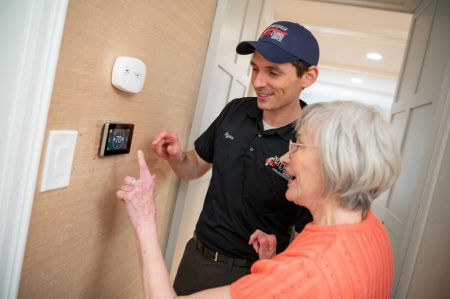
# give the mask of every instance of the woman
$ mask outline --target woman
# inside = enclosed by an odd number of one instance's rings
[[[387,233],[383,226],[370,210],[371,202],[394,183],[400,168],[400,156],[391,127],[374,108],[356,102],[346,101],[313,104],[305,108],[297,124],[297,142],[289,142],[289,152],[281,158],[287,167],[285,172],[293,177],[288,183],[286,198],[309,209],[314,219],[295,239],[285,251],[270,259],[261,260],[252,265],[251,273],[231,285],[203,291],[190,296],[196,298],[388,298],[393,280],[393,261]],[[153,197],[155,182],[146,165],[143,153],[139,150],[138,155],[141,175],[138,181],[130,177],[125,177],[125,183],[116,195],[125,202],[136,235],[142,270],[144,289],[147,298],[176,298],[163,261],[158,242],[156,224],[156,212]]]

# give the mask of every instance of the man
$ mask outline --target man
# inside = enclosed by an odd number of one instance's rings
[[[188,152],[182,152],[177,135],[172,132],[160,132],[152,142],[153,149],[158,156],[168,161],[171,167],[181,179],[194,179],[200,177],[212,167],[212,177],[201,214],[193,238],[188,242],[174,282],[174,288],[178,295],[185,295],[205,289],[228,284],[249,273],[251,264],[259,258],[268,258],[285,249],[290,239],[290,228],[297,222],[296,231],[300,230],[312,218],[307,210],[287,201],[284,196],[287,186],[284,169],[278,158],[288,150],[289,139],[295,139],[293,122],[297,119],[305,103],[299,99],[302,90],[314,83],[318,75],[319,46],[313,35],[301,25],[289,22],[276,22],[269,26],[256,41],[241,42],[235,50],[242,55],[253,54],[251,82],[258,97],[236,99],[227,104],[220,114],[210,126],[195,142],[195,149]],[[272,163],[265,163],[268,158]]]

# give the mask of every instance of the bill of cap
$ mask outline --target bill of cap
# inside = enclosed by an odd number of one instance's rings
[[[236,53],[243,55],[254,53],[255,50],[259,52],[265,59],[274,63],[285,63],[294,61],[300,59],[281,48],[271,43],[263,41],[245,41],[238,44],[236,48]]]

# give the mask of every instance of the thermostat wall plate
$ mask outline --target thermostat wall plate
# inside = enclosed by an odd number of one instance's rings
[[[134,124],[121,123],[115,122],[106,122],[103,127],[101,136],[100,140],[99,155],[103,157],[104,156],[116,155],[121,154],[128,154],[130,151],[133,133],[134,128]]]

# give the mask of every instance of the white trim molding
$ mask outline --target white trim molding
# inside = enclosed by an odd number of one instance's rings
[[[4,0],[0,15],[0,27],[7,28],[8,32],[1,30],[0,39],[4,53],[9,54],[0,58],[2,69],[0,70],[1,120],[3,138],[2,143],[7,146],[1,149],[2,159],[0,166],[0,235],[0,293],[0,298],[9,299],[17,298],[26,243],[36,183],[51,97],[68,4],[68,0]]]

